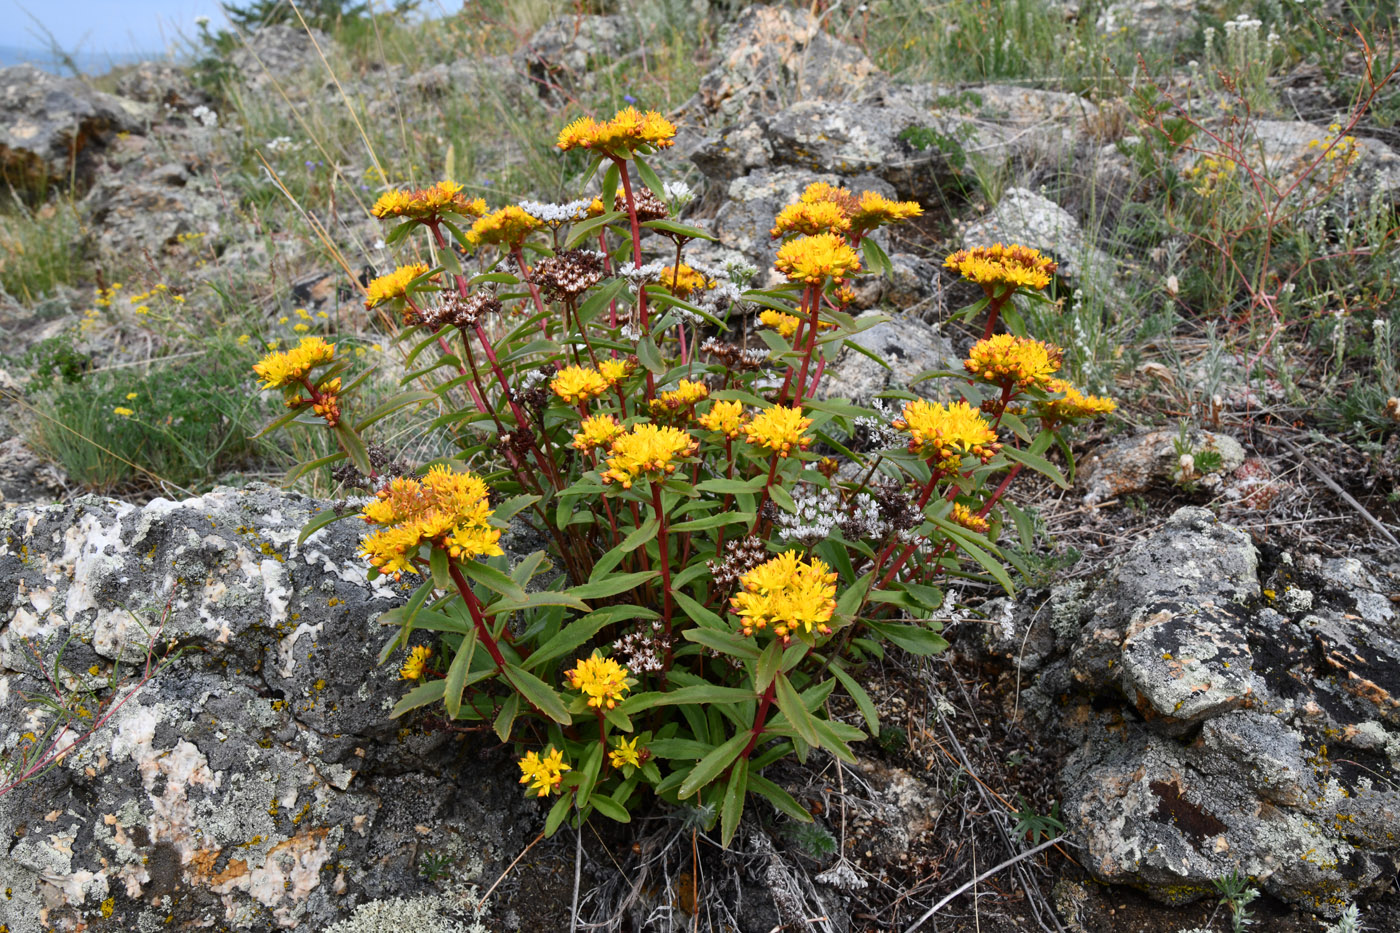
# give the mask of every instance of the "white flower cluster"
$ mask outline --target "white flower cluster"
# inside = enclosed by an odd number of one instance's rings
[[[640,628],[624,636],[615,643],[616,653],[628,671],[634,674],[650,672],[660,672],[663,667],[663,651],[659,627],[654,624],[650,629]]]
[[[664,182],[663,189],[664,196],[668,203],[668,207],[673,215],[692,202],[696,195],[689,185],[684,182]]]
[[[541,222],[555,226],[565,223],[587,219],[591,199],[578,199],[560,204],[546,203],[529,200],[520,201],[518,205],[523,211]]]
[[[839,495],[829,490],[823,490],[813,495],[800,491],[793,497],[797,510],[795,514],[780,509],[776,521],[778,534],[785,540],[809,546],[815,545],[829,537],[839,516],[841,503]]]
[[[862,416],[855,419],[855,427],[866,431],[869,439],[869,443],[873,449],[883,449],[900,446],[903,436],[890,425],[897,417],[884,400],[877,398],[871,402],[879,417]]]
[[[868,886],[867,882],[857,874],[848,861],[842,858],[831,868],[815,876],[815,880],[847,892],[862,889]]]
[[[267,150],[272,153],[278,153],[295,148],[296,145],[290,136],[279,136],[269,141],[266,146]]]
[[[219,119],[217,113],[205,105],[201,105],[195,107],[191,112],[191,116],[207,128],[214,128],[218,126]]]

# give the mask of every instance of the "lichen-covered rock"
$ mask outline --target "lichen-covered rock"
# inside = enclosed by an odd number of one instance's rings
[[[1136,37],[1143,46],[1175,45],[1191,38],[1198,28],[1196,17],[1198,13],[1211,11],[1210,4],[1203,5],[1197,0],[1114,0],[1101,8],[1095,29],[1102,34],[1126,32]]]
[[[0,751],[11,752],[43,735],[45,718],[31,698],[49,689],[39,663],[68,691],[91,690],[96,731],[76,744],[52,770],[0,798],[0,868],[9,896],[0,900],[0,923],[14,933],[91,928],[98,917],[113,929],[287,929],[316,933],[379,900],[441,898],[429,905],[441,915],[466,917],[458,898],[419,877],[419,861],[431,853],[461,886],[497,871],[523,847],[528,814],[505,759],[466,748],[458,736],[388,718],[401,687],[391,667],[376,664],[386,634],[375,618],[402,599],[400,588],[384,577],[370,583],[356,552],[355,523],[332,524],[298,546],[296,536],[317,503],[261,485],[244,490],[220,490],[179,503],[158,499],[143,508],[91,497],[66,505],[0,512]],[[149,653],[167,659],[138,691]]]
[[[906,315],[896,315],[892,319],[873,325],[848,339],[865,349],[869,355],[843,348],[831,362],[819,386],[819,395],[830,398],[848,398],[865,405],[879,394],[891,388],[909,389],[925,398],[946,400],[946,382],[942,380],[927,380],[911,386],[912,377],[930,370],[958,369],[961,362],[950,339],[936,326]],[[884,361],[884,366],[871,356]]]
[[[144,158],[123,166],[122,171],[105,175],[96,185],[83,203],[96,241],[107,256],[158,255],[179,244],[182,236],[217,237],[221,229],[222,204],[214,185],[182,162],[165,162],[152,165]]]
[[[1067,830],[1085,848],[1085,867],[1104,882],[1133,885],[1162,901],[1178,904],[1212,892],[1212,880],[1236,871],[1280,899],[1331,917],[1360,895],[1389,883],[1400,863],[1400,647],[1387,620],[1369,621],[1349,610],[1360,602],[1350,592],[1385,598],[1374,575],[1335,573],[1348,581],[1341,589],[1322,578],[1323,564],[1274,554],[1275,569],[1261,572],[1260,556],[1249,537],[1199,508],[1186,508],[1130,551],[1089,594],[1052,593],[1048,620],[1058,656],[1037,639],[1028,707],[1041,710],[1074,748],[1060,774]],[[1011,611],[1008,626],[1014,636],[1024,612]],[[1287,598],[1279,577],[1291,580]]]
[[[116,90],[119,95],[138,102],[155,105],[169,112],[191,110],[196,107],[212,103],[212,98],[194,84],[188,69],[164,62],[146,61],[132,66],[117,81]]]
[[[308,68],[323,69],[321,54],[334,65],[340,53],[339,45],[322,31],[313,29],[309,31],[297,25],[273,24],[259,28],[249,35],[244,46],[234,51],[230,57],[230,64],[244,84],[253,89],[266,88],[271,94],[273,81],[282,84]]]
[[[87,187],[96,171],[103,151],[118,133],[141,131],[147,108],[133,101],[92,90],[77,79],[51,75],[29,64],[0,69],[0,181],[12,188],[40,190],[50,185],[65,186],[71,177],[82,187]]]
[[[1082,479],[1087,490],[1084,496],[1085,503],[1101,503],[1118,496],[1146,491],[1154,484],[1178,479],[1195,482],[1205,488],[1215,489],[1246,461],[1245,450],[1238,441],[1226,434],[1199,430],[1192,431],[1187,439],[1192,457],[1190,474],[1183,475],[1181,457],[1176,445],[1181,434],[1174,430],[1156,430],[1111,441],[1090,453],[1081,465]],[[1203,451],[1219,454],[1219,466],[1208,471],[1200,468],[1208,462],[1198,456]]]
[[[580,14],[558,17],[547,22],[516,52],[510,65],[527,74],[535,86],[535,92],[540,98],[559,100],[557,88],[591,85],[597,74],[588,65],[605,56],[615,56],[636,49],[638,41],[638,24],[632,17],[625,15],[603,15]]]

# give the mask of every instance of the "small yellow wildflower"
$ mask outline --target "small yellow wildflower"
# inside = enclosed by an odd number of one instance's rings
[[[535,218],[516,205],[509,205],[482,217],[476,221],[466,235],[467,240],[476,246],[491,245],[501,245],[511,250],[519,247],[530,234],[544,225],[542,221]]]
[[[650,408],[653,414],[659,416],[690,408],[707,398],[709,393],[708,387],[702,382],[680,379],[677,389],[661,392],[657,398],[651,401]]]
[[[1038,290],[1047,287],[1058,265],[1035,249],[1014,244],[1008,245],[997,243],[992,246],[960,250],[949,255],[945,260],[944,266],[957,272],[965,279],[980,285],[990,298],[1006,292],[1007,288],[1026,287]]]
[[[297,317],[305,321],[309,321],[312,320],[312,315],[304,308],[297,308],[294,312]]]
[[[781,457],[788,457],[797,449],[804,449],[813,443],[813,438],[803,433],[812,425],[813,419],[803,416],[801,407],[774,405],[759,413],[747,424],[742,427],[748,442],[767,449],[771,453]]]
[[[479,216],[487,210],[483,199],[469,199],[463,194],[461,185],[445,180],[425,189],[389,191],[382,195],[371,209],[371,214],[376,218],[399,217],[414,219],[429,219],[444,213],[451,213],[467,216]]]
[[[620,769],[625,766],[632,767],[640,767],[641,761],[641,753],[637,748],[638,737],[634,736],[631,740],[619,738],[618,742],[609,753],[609,761],[613,768]]]
[[[740,578],[741,591],[730,600],[730,608],[741,620],[743,635],[748,635],[772,625],[775,634],[784,638],[799,626],[808,634],[815,628],[822,634],[831,633],[827,623],[833,616],[836,605],[835,595],[837,575],[820,559],[800,560],[797,551],[788,551],[754,568]]]
[[[820,201],[813,203],[800,201],[783,208],[775,219],[770,235],[776,237],[791,233],[810,235],[825,233],[845,234],[851,229],[851,220],[841,205],[830,201]]]
[[[422,677],[433,652],[428,646],[415,646],[399,671],[400,680],[418,680]]]
[[[128,418],[134,414],[134,410],[123,406],[118,406],[113,409],[113,413],[124,418]]]
[[[614,416],[608,415],[596,415],[584,419],[581,424],[581,431],[573,436],[573,447],[582,451],[591,451],[608,446],[616,438],[625,431]]]
[[[416,572],[413,561],[424,542],[445,550],[454,558],[471,560],[481,556],[495,556],[503,553],[497,542],[502,532],[488,524],[492,513],[487,497],[489,489],[480,478],[469,472],[455,472],[440,465],[432,468],[422,480],[406,477],[396,478],[377,492],[376,498],[363,507],[362,516],[367,524],[382,526],[362,539],[361,548],[370,563],[384,573]]]
[[[588,705],[598,709],[605,707],[612,710],[630,688],[627,682],[628,669],[612,659],[603,657],[595,650],[590,658],[580,660],[572,670],[566,672],[571,686],[586,695]]]
[[[946,407],[940,403],[920,399],[906,402],[901,417],[891,423],[894,428],[909,434],[908,450],[924,458],[935,460],[938,469],[952,471],[958,468],[964,455],[974,455],[985,462],[999,450],[996,432],[980,411],[964,401],[954,402]]]
[[[301,333],[305,333],[310,330],[310,326],[304,323],[298,323],[292,327],[294,332]]]
[[[369,284],[366,295],[365,308],[370,309],[386,302],[405,297],[410,282],[427,273],[429,268],[427,264],[419,262],[397,268],[392,272],[374,279]]]
[[[562,752],[551,747],[542,759],[538,753],[531,751],[518,762],[523,775],[518,783],[531,785],[527,791],[534,791],[538,797],[546,797],[562,785],[563,771],[572,770],[571,766],[563,761]]]
[[[976,533],[984,534],[989,530],[990,524],[986,519],[973,512],[967,507],[960,503],[955,503],[948,518],[951,522]]]
[[[1110,413],[1116,409],[1115,403],[1109,398],[1083,394],[1066,380],[1053,378],[1047,381],[1045,388],[1047,392],[1056,393],[1062,396],[1037,403],[1036,407],[1039,414],[1043,417],[1059,420],[1070,420]]]
[[[738,401],[716,401],[707,413],[697,419],[699,425],[705,429],[718,432],[732,440],[740,434],[747,419],[743,404]]]
[[[236,344],[241,347],[247,345],[251,340],[251,336],[247,334],[241,334],[236,340]]]
[[[271,352],[253,366],[254,372],[264,380],[264,389],[271,389],[285,387],[302,381],[316,367],[330,363],[333,359],[334,346],[318,336],[302,337],[298,347],[282,352]]]
[[[973,346],[963,367],[972,375],[1006,388],[1045,387],[1061,364],[1062,352],[1059,348],[1041,341],[1004,333],[980,341]]]
[[[860,270],[860,258],[842,236],[831,233],[823,233],[794,239],[785,244],[778,250],[774,268],[786,275],[789,280],[821,285],[828,279],[839,283],[847,276]]]
[[[617,112],[611,121],[599,122],[586,116],[569,124],[559,133],[556,147],[565,151],[581,147],[603,155],[616,156],[646,148],[659,149],[674,145],[675,126],[655,111],[642,112],[630,106]]]
[[[880,226],[921,216],[924,209],[915,201],[893,201],[873,191],[862,192],[858,202],[851,213],[850,226],[856,235],[861,235]]]
[[[550,388],[559,398],[571,404],[581,403],[606,392],[611,383],[602,373],[595,369],[574,365],[565,368],[555,375],[550,384]]]
[[[760,312],[760,323],[773,328],[785,339],[792,339],[802,321],[800,317],[770,309]]]
[[[715,288],[717,283],[698,272],[685,263],[681,263],[678,268],[673,265],[664,267],[658,279],[660,285],[676,297],[684,300],[699,292]]]
[[[690,434],[674,427],[645,423],[636,425],[629,431],[617,437],[612,444],[607,462],[608,468],[602,475],[604,483],[618,482],[624,489],[630,489],[634,481],[645,474],[674,472],[679,465],[674,461],[693,455],[700,444]]]
[[[133,400],[139,397],[139,393],[135,392],[131,392],[125,396],[128,401]]]
[[[616,385],[629,375],[633,368],[633,362],[627,359],[618,358],[614,359],[606,359],[598,364],[598,370],[611,387]]]

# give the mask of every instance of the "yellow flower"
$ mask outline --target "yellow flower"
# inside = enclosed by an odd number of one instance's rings
[[[367,290],[365,308],[371,309],[385,302],[404,297],[407,293],[407,287],[412,280],[427,273],[429,268],[426,263],[419,262],[397,268],[392,272],[374,279],[370,282]]]
[[[830,201],[820,201],[813,203],[800,201],[783,208],[777,216],[769,235],[776,237],[791,233],[810,235],[821,233],[831,233],[844,234],[851,229],[851,220],[841,205]]]
[[[795,315],[788,314],[774,310],[769,309],[760,312],[760,323],[773,328],[784,338],[789,339],[793,337],[801,323],[802,319]]]
[[[645,423],[634,426],[630,431],[619,436],[613,441],[607,462],[608,468],[602,475],[604,483],[618,482],[624,489],[630,489],[634,480],[647,473],[674,472],[678,465],[675,461],[693,455],[698,448],[698,442],[688,433],[673,427]]]
[[[299,308],[295,310],[296,316],[304,321],[310,321],[312,318],[311,314],[304,308]]]
[[[421,480],[405,477],[396,478],[377,492],[376,498],[363,507],[362,516],[368,524],[383,526],[362,539],[361,548],[370,563],[384,573],[418,572],[412,564],[423,543],[446,550],[451,557],[471,560],[481,556],[495,556],[503,553],[497,542],[502,532],[488,524],[493,511],[488,504],[488,487],[480,478],[469,472],[454,472],[438,464]]]
[[[444,213],[452,213],[467,216],[479,216],[487,211],[484,200],[479,198],[470,200],[463,194],[461,185],[445,180],[427,188],[414,190],[395,190],[382,194],[370,211],[375,218],[398,217],[417,219],[429,219]]]
[[[567,367],[555,375],[550,384],[551,389],[559,398],[571,404],[579,403],[602,394],[609,388],[611,383],[602,373],[595,369],[575,365]]]
[[[521,245],[531,232],[543,226],[543,222],[532,216],[516,205],[509,205],[482,217],[476,221],[466,235],[467,240],[476,246],[489,245],[502,245],[511,250]]]
[[[1044,342],[1008,334],[999,334],[980,341],[972,347],[969,357],[964,363],[965,369],[972,375],[1006,388],[1045,387],[1061,364],[1062,354],[1060,349]]]
[[[589,451],[608,446],[624,430],[612,415],[596,415],[582,420],[581,432],[574,434],[573,446],[578,450]]]
[[[309,325],[302,323],[298,323],[291,328],[298,333],[307,333],[310,329]]]
[[[427,664],[432,655],[432,649],[426,646],[418,646],[413,648],[409,656],[399,671],[400,679],[407,680],[419,680],[423,675]]]
[[[681,379],[676,389],[662,392],[657,398],[651,401],[650,408],[654,415],[668,414],[693,406],[708,397],[709,389],[704,383]]]
[[[961,503],[955,503],[948,519],[954,523],[973,532],[985,534],[990,526],[987,520],[973,512]]]
[[[135,412],[131,409],[126,407],[118,406],[113,409],[113,413],[122,417],[131,417]]]
[[[236,340],[236,344],[241,347],[246,345],[251,341],[251,336],[247,334],[241,334]]]
[[[658,279],[660,285],[673,295],[684,300],[697,292],[715,288],[716,282],[707,278],[686,264],[681,262],[678,269],[674,265],[664,267]]]
[[[563,771],[572,770],[571,766],[563,761],[562,752],[551,747],[542,759],[538,753],[531,751],[517,763],[523,773],[519,783],[530,785],[527,792],[534,791],[539,798],[548,796],[562,785]]]
[[[772,624],[776,635],[783,638],[799,626],[808,634],[815,628],[824,635],[830,632],[827,622],[832,618],[836,605],[835,595],[837,575],[820,559],[801,561],[796,551],[788,551],[752,569],[740,578],[741,591],[730,600],[730,609],[741,618],[743,634],[749,635]]]
[[[254,372],[264,380],[263,389],[279,388],[301,382],[316,367],[330,363],[333,359],[334,345],[328,344],[321,336],[303,337],[298,347],[282,352],[271,352],[253,366]]]
[[[909,450],[926,459],[936,460],[938,469],[949,471],[958,469],[964,455],[970,454],[986,461],[999,449],[996,432],[980,412],[963,400],[946,406],[921,399],[907,402],[900,417],[892,423],[893,428],[910,434]]]
[[[873,191],[865,191],[861,196],[851,215],[850,225],[859,235],[886,224],[902,221],[922,215],[924,209],[915,201],[892,201]]]
[[[993,296],[1005,288],[1027,287],[1038,290],[1047,287],[1058,265],[1035,249],[1014,244],[1004,245],[997,243],[992,246],[957,251],[946,258],[944,266],[957,272],[964,278],[980,285],[989,296]]]
[[[774,405],[757,414],[751,422],[742,427],[748,442],[766,448],[769,452],[781,457],[789,457],[795,448],[802,449],[811,445],[813,438],[802,433],[813,423],[811,418],[804,417],[800,407]]]
[[[806,188],[800,198],[801,202],[811,204],[830,202],[841,204],[848,203],[852,200],[852,194],[849,189],[837,187],[824,182],[813,182]]]
[[[1037,402],[1036,408],[1041,417],[1057,420],[1070,420],[1110,413],[1116,409],[1115,403],[1109,398],[1083,394],[1065,379],[1051,378],[1045,385],[1046,391],[1059,394],[1063,397]]]
[[[133,400],[139,397],[139,393],[135,392],[131,392],[126,395],[126,398],[128,401]]]
[[[633,369],[632,360],[617,358],[615,359],[606,359],[599,363],[598,370],[611,387],[622,381]]]
[[[628,670],[613,659],[603,657],[595,650],[590,658],[580,660],[572,670],[566,672],[571,686],[586,695],[589,706],[600,709],[605,706],[611,710],[630,688],[627,682]]]
[[[609,753],[609,760],[613,768],[619,769],[625,766],[640,767],[641,761],[640,751],[636,748],[638,737],[634,737],[629,740],[620,738],[614,748]]]
[[[802,237],[789,241],[778,250],[775,268],[786,275],[789,280],[821,285],[829,278],[839,283],[847,276],[860,270],[860,259],[844,238],[832,232]]]
[[[617,112],[611,121],[599,122],[586,116],[569,124],[560,132],[557,141],[558,148],[565,151],[577,148],[585,148],[598,153],[614,156],[648,147],[658,149],[673,146],[676,127],[655,111],[641,112],[630,106]]]
[[[747,419],[743,404],[738,401],[716,401],[707,413],[697,419],[700,426],[708,430],[716,431],[731,439],[738,437]]]

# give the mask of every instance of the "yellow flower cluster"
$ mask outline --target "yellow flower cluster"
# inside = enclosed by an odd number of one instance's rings
[[[773,328],[785,339],[792,339],[803,319],[798,316],[769,309],[760,312],[760,323]],[[835,323],[819,320],[818,325],[819,330],[835,327]]]
[[[640,767],[642,750],[637,749],[638,736],[631,739],[619,739],[613,750],[609,750],[609,760],[612,768],[619,769],[625,766]]]
[[[980,341],[971,348],[968,360],[964,360],[964,367],[972,375],[1006,388],[1045,388],[1062,363],[1062,352],[1059,348],[1041,341],[1005,334],[999,334]]]
[[[410,282],[428,272],[429,266],[420,262],[397,268],[392,272],[374,279],[368,284],[365,305],[366,309],[371,309],[386,302],[405,297]]]
[[[817,182],[808,186],[798,202],[787,206],[780,212],[770,233],[775,237],[791,233],[814,235],[822,233],[848,234],[857,239],[879,226],[920,216],[923,212],[919,203],[893,201],[873,191],[865,191],[859,197],[853,196],[850,190]]]
[[[752,569],[740,578],[741,591],[730,600],[731,610],[741,618],[742,632],[747,636],[770,625],[778,637],[785,637],[799,626],[808,634],[815,628],[822,634],[829,634],[830,630],[826,623],[832,618],[836,605],[835,595],[837,575],[820,559],[801,561],[796,551],[788,551]]]
[[[462,192],[462,186],[453,182],[445,180],[424,189],[396,190],[383,193],[371,208],[371,214],[377,218],[397,217],[422,220],[436,217],[446,212],[466,216],[479,216],[487,211],[484,199],[468,199]]]
[[[960,503],[955,503],[948,518],[951,522],[976,533],[984,534],[989,530],[990,524],[986,519],[973,512],[967,507]]]
[[[421,545],[427,543],[445,550],[454,558],[474,559],[481,556],[495,556],[503,553],[497,542],[502,532],[489,524],[492,511],[487,500],[488,488],[480,478],[470,472],[455,472],[440,465],[433,467],[423,480],[405,477],[396,478],[378,492],[376,498],[362,508],[362,516],[367,523],[382,527],[361,540],[361,548],[370,563],[384,573],[418,572],[412,563]]]
[[[404,680],[417,680],[421,678],[432,655],[432,649],[426,646],[415,646],[399,671],[400,678]]]
[[[821,285],[828,279],[840,283],[847,276],[860,270],[860,258],[843,237],[833,233],[821,233],[792,240],[782,246],[777,253],[775,268],[787,276],[789,280]]]
[[[473,225],[466,235],[467,240],[475,246],[492,245],[502,245],[510,249],[518,247],[534,231],[544,226],[543,222],[532,216],[516,205],[510,205],[479,218]]]
[[[600,122],[588,117],[581,118],[567,125],[560,133],[557,140],[558,148],[565,151],[577,148],[584,148],[597,153],[614,156],[648,147],[658,149],[673,146],[676,127],[656,111],[641,112],[630,106],[620,110],[610,121]]]
[[[630,688],[627,682],[628,670],[613,659],[601,657],[596,650],[590,658],[580,660],[572,670],[566,672],[571,686],[586,695],[588,706],[599,709],[606,707],[612,710]]]
[[[596,415],[584,419],[581,424],[581,431],[573,436],[573,447],[582,451],[591,451],[608,446],[624,430],[612,415]]]
[[[796,449],[804,449],[813,443],[813,438],[803,433],[813,424],[812,419],[803,416],[801,407],[774,405],[762,411],[740,429],[747,435],[748,442],[767,449],[771,453],[781,457],[787,457]]]
[[[710,389],[702,382],[681,379],[676,389],[662,392],[649,404],[653,416],[660,416],[672,414],[694,406],[708,397]]]
[[[711,407],[708,412],[697,419],[698,424],[705,429],[718,432],[732,440],[740,434],[747,420],[742,402],[736,401],[717,401]]]
[[[1340,160],[1343,166],[1351,166],[1362,154],[1353,135],[1342,135],[1342,126],[1338,123],[1329,124],[1327,136],[1320,140],[1313,140],[1308,143],[1307,149],[1326,149],[1324,158],[1328,163]]]
[[[908,450],[924,458],[935,460],[937,468],[946,471],[958,470],[963,456],[970,454],[986,462],[999,448],[996,432],[979,411],[964,401],[954,402],[946,407],[940,403],[919,399],[906,402],[901,417],[891,423],[894,428],[910,435]]]
[[[563,761],[562,752],[551,747],[544,757],[533,751],[529,752],[518,763],[522,773],[519,783],[531,785],[526,792],[534,791],[538,797],[546,797],[561,786],[564,771],[572,770],[571,766]]]
[[[686,432],[673,427],[645,423],[637,425],[613,441],[607,462],[608,470],[602,473],[604,483],[618,482],[624,489],[630,489],[634,481],[644,474],[676,471],[678,464],[674,461],[693,455],[698,448],[698,441]]]
[[[569,404],[578,404],[600,395],[607,391],[611,383],[600,371],[589,367],[573,365],[565,368],[555,375],[550,384],[551,390],[560,398]]]
[[[1117,409],[1115,403],[1109,398],[1083,394],[1067,380],[1052,378],[1045,385],[1045,390],[1062,396],[1037,403],[1037,410],[1043,417],[1058,420],[1070,420],[1110,413]]]
[[[598,366],[599,371],[608,382],[610,387],[616,385],[632,371],[634,364],[632,360],[616,358],[603,360]]]
[[[992,246],[960,250],[949,255],[945,260],[944,266],[955,271],[965,279],[980,285],[990,297],[1006,287],[1026,287],[1038,290],[1046,287],[1058,267],[1055,262],[1034,249],[1014,244],[1008,245],[997,243]]]
[[[1232,159],[1206,156],[1184,170],[1182,175],[1187,179],[1196,183],[1191,188],[1200,197],[1209,198],[1218,192],[1226,182],[1234,178],[1238,164]]]
[[[658,279],[659,284],[676,297],[684,300],[699,292],[716,288],[716,281],[707,278],[685,263],[680,263],[678,268],[673,265],[664,267]]]
[[[322,337],[303,337],[297,347],[287,351],[269,353],[253,366],[253,371],[264,380],[263,389],[280,388],[302,382],[316,367],[331,363],[333,359],[334,345],[327,343]]]

